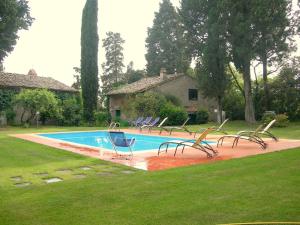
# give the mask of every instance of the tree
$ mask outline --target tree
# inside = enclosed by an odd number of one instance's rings
[[[97,103],[99,83],[98,78],[98,43],[97,22],[98,4],[98,0],[87,0],[83,10],[82,16],[81,39],[81,81],[83,104],[83,113],[84,117],[87,121],[92,122],[93,120],[93,113],[97,108]]]
[[[30,11],[27,0],[1,0],[0,3],[0,63],[4,61],[2,60],[13,50],[17,40],[20,37],[16,34],[19,30],[23,29],[27,30],[32,23],[33,19],[30,15]]]
[[[159,12],[155,14],[155,18],[153,22],[153,26],[150,28],[148,28],[148,36],[146,39],[146,44],[147,52],[145,56],[147,63],[146,67],[147,69],[147,75],[154,76],[159,74],[161,68],[166,68],[168,74],[177,72],[181,73],[186,71],[190,64],[190,59],[186,51],[186,41],[184,35],[183,25],[178,14],[169,0],[163,0],[160,4]]]
[[[44,119],[49,118],[53,118],[51,119],[58,117],[60,114],[60,110],[57,99],[53,93],[45,89],[32,89],[34,90],[25,89],[15,96],[14,104],[15,104],[23,108],[23,112],[21,118],[21,123],[25,123],[23,122],[29,123],[31,122],[37,114],[38,111],[40,113],[41,117],[44,117]],[[26,113],[27,114],[29,115],[25,117]]]
[[[133,66],[133,62],[132,61],[128,64],[127,69],[125,75],[127,83],[129,84],[137,81],[145,77],[145,73],[146,74],[144,70],[134,70]]]
[[[101,41],[103,41],[103,47],[105,48],[105,52],[106,62],[102,64],[103,74],[101,77],[102,83],[103,84],[102,91],[102,95],[106,95],[108,91],[110,91],[114,86],[118,86],[120,82],[124,82],[124,78],[123,69],[124,66],[123,61],[124,58],[123,53],[123,45],[125,41],[122,39],[120,33],[108,32],[106,33],[107,37]]]
[[[199,83],[200,89],[205,96],[215,98],[218,104],[218,109],[220,121],[222,121],[222,102],[228,82],[228,77],[225,71],[225,65],[227,64],[226,45],[226,19],[224,13],[223,14],[222,2],[217,0],[203,1],[193,1],[187,0],[181,2],[182,8],[181,12],[188,33],[188,37],[192,37],[190,43],[194,43],[194,39],[202,40],[189,48],[198,48],[194,52],[193,56],[195,57],[198,62],[196,68],[197,68],[196,73]],[[195,25],[197,26],[201,26],[201,29],[194,30]],[[191,14],[197,15],[197,18],[189,16]],[[201,25],[196,22],[197,21],[201,21]]]
[[[75,82],[70,86],[78,90],[82,89],[81,88],[81,69],[77,67],[73,67],[73,68],[75,72],[75,75],[74,73],[73,77],[75,80]]]
[[[297,17],[293,17],[291,12],[292,8],[292,0],[271,0],[265,1],[255,0],[250,2],[253,4],[253,9],[252,21],[254,25],[255,33],[254,37],[256,41],[255,48],[258,59],[261,63],[263,67],[264,104],[265,111],[270,109],[270,100],[268,83],[267,79],[268,71],[268,66],[274,66],[275,63],[281,61],[293,48],[293,44],[294,40],[292,38],[296,31],[295,27],[293,26],[297,24]]]

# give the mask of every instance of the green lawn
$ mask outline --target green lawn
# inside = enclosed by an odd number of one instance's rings
[[[67,128],[49,127],[37,129],[12,128],[0,129],[0,225],[11,224],[65,225],[133,224],[214,224],[234,222],[261,221],[300,221],[300,172],[300,148],[240,159],[236,159],[208,164],[179,168],[156,172],[148,172],[131,169],[127,167],[85,157],[64,151],[10,137],[6,134],[17,133],[79,130],[88,130],[92,128]],[[274,133],[285,138],[300,138],[300,123],[287,128],[273,129]],[[227,128],[232,132],[247,128],[245,124],[240,122],[231,122]],[[61,177],[65,181],[46,185],[42,178]],[[31,182],[31,186],[23,187],[16,187],[12,185],[23,181]],[[10,178],[14,176],[22,176],[22,181],[15,181]],[[73,174],[85,174],[86,178],[76,178]],[[82,170],[80,166],[89,166],[91,170]],[[70,169],[70,171],[57,171],[61,169]],[[44,176],[35,174],[47,172]],[[195,125],[191,129],[198,129]]]

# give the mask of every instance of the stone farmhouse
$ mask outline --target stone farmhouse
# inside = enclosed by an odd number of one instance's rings
[[[160,94],[172,95],[178,98],[188,113],[191,119],[195,118],[195,113],[199,108],[203,108],[208,110],[210,115],[210,120],[216,120],[216,113],[213,113],[217,107],[216,102],[212,99],[204,98],[199,89],[197,83],[195,79],[187,75],[183,74],[166,74],[165,70],[162,69],[159,76],[151,77],[144,78],[133,83],[125,85],[113,90],[108,93],[110,109],[111,116],[114,118],[119,117],[122,119],[128,119],[128,115],[124,112],[122,110],[127,103],[128,99],[128,96],[134,97],[136,94],[141,93],[148,91],[152,91],[162,93]]]

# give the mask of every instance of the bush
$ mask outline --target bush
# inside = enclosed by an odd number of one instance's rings
[[[109,113],[105,111],[97,111],[99,112],[95,112],[94,115],[97,127],[98,126],[108,126],[109,122],[111,119],[111,117]]]
[[[279,127],[287,127],[289,123],[288,116],[285,114],[279,114],[275,116],[276,121],[274,125],[274,126]]]
[[[273,120],[274,120],[276,116],[275,112],[271,111],[267,111],[263,114],[262,118],[262,122],[266,124],[267,124]]]
[[[199,109],[196,114],[196,123],[199,124],[204,124],[208,122],[209,114],[207,110],[205,109]]]
[[[178,106],[182,106],[180,99],[173,95],[169,94],[166,94],[164,95],[167,101],[172,103],[173,105]]]
[[[159,112],[160,112],[162,108],[167,102],[164,96],[154,92],[145,92],[147,93],[139,94],[137,95],[134,101],[133,106],[133,107],[136,112],[137,116],[145,116],[143,117],[150,116],[155,117],[159,116]]]
[[[177,106],[175,106],[171,103],[169,102],[163,106],[160,112],[160,117],[163,118],[168,117],[168,119],[166,122],[167,125],[180,125],[187,119],[188,115],[184,108]]]
[[[64,125],[75,126],[79,126],[82,119],[82,108],[80,102],[79,103],[75,97],[67,99],[63,101],[62,102],[62,115],[60,121],[61,124]]]

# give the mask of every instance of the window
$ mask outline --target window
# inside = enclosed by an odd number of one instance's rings
[[[193,101],[197,101],[198,99],[198,90],[196,89],[189,89],[189,100]]]
[[[122,117],[121,116],[121,110],[116,110],[115,112],[115,116],[118,118]]]

